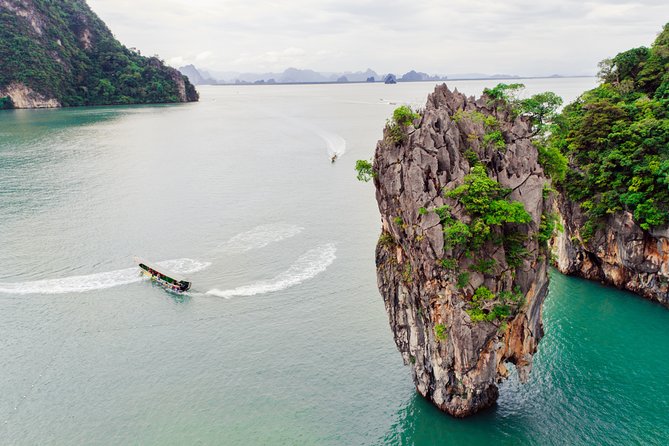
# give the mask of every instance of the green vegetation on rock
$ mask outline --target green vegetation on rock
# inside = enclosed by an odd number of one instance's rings
[[[357,160],[355,165],[355,169],[357,173],[357,178],[359,181],[368,182],[376,176],[376,174],[373,169],[373,166],[371,162],[366,160]]]
[[[646,230],[669,223],[669,24],[667,24],[652,46],[632,49],[600,63],[601,84],[566,107],[558,119],[549,139],[550,150],[558,150],[569,158],[569,167],[560,188],[569,198],[579,203],[590,219],[581,230],[581,235],[587,242],[605,216],[621,211],[631,211],[637,224]]]
[[[532,127],[533,143],[537,148],[539,156],[538,161],[543,168],[546,174],[556,181],[564,180],[567,169],[567,159],[558,148],[546,142],[554,130],[558,119],[558,111],[563,101],[559,96],[552,92],[544,92],[536,94],[524,99],[519,98],[525,85],[520,83],[508,84],[501,83],[491,89],[485,89],[484,93],[489,99],[489,104],[494,106],[507,108],[513,117],[522,116],[528,118]],[[503,144],[498,135],[493,132],[486,135],[484,142],[493,140],[499,148]]]
[[[450,237],[450,241],[460,244],[468,243],[471,249],[475,250],[480,248],[485,242],[491,239],[492,233],[492,226],[499,226],[510,223],[522,224],[531,222],[531,217],[520,202],[510,201],[506,198],[511,191],[504,188],[496,181],[488,177],[485,167],[479,165],[473,167],[464,180],[464,184],[452,190],[446,192],[445,196],[459,201],[472,218],[472,222],[468,226],[459,221],[444,221],[445,240]]]
[[[511,316],[511,306],[503,302],[493,304],[491,309],[487,312],[484,311],[483,307],[486,303],[486,301],[491,302],[499,298],[490,290],[486,286],[482,286],[477,288],[471,300],[469,308],[466,311],[469,315],[472,322],[479,322],[486,321],[490,322],[497,321],[502,321]]]
[[[441,341],[445,341],[448,337],[447,327],[443,324],[436,324],[434,328],[436,338]]]
[[[0,92],[14,85],[22,85],[47,98],[54,98],[64,106],[112,104],[163,103],[198,100],[198,95],[193,86],[176,70],[166,66],[156,57],[143,57],[137,52],[125,47],[115,39],[111,32],[83,0],[63,0],[59,1],[35,0],[28,2],[9,0],[10,7],[0,7],[0,59],[2,66],[0,73]],[[10,108],[6,98],[1,98],[0,108]]]
[[[408,126],[412,125],[415,120],[421,117],[418,113],[413,111],[410,107],[403,105],[394,110],[393,117],[386,122],[387,133],[390,140],[398,144],[403,142],[406,138],[406,130]],[[376,172],[373,170],[373,166],[371,162],[366,160],[357,160],[355,166],[358,181],[368,182],[376,176]]]
[[[419,119],[420,115],[412,110],[409,106],[403,105],[394,110],[393,115],[393,122],[398,125],[403,126],[408,126],[412,124],[414,120]]]
[[[539,243],[543,246],[547,246],[549,240],[558,232],[563,230],[562,226],[559,221],[559,215],[555,213],[551,213],[549,214],[543,214],[541,217],[541,222],[539,227],[539,231],[537,235]]]
[[[420,118],[420,114],[416,113],[408,106],[403,105],[394,110],[392,119],[387,121],[387,130],[391,140],[396,143],[402,143],[406,138],[406,130],[408,126],[412,125],[415,120]]]
[[[464,119],[477,123],[483,124],[484,130],[482,141],[484,146],[489,146],[498,150],[504,150],[506,147],[506,142],[503,134],[499,127],[499,123],[495,117],[491,115],[487,115],[476,110],[459,110],[451,117],[457,124]],[[471,166],[479,163],[479,159],[477,154],[471,148],[465,154]],[[468,135],[468,140],[478,140],[479,136],[475,133]]]
[[[532,220],[522,203],[509,200],[508,196],[511,191],[502,187],[498,182],[488,176],[486,169],[483,165],[475,165],[464,179],[464,183],[460,186],[444,193],[446,197],[457,200],[464,208],[471,221],[467,224],[453,217],[449,206],[432,209],[440,218],[444,233],[444,248],[452,251],[452,257],[441,259],[439,264],[446,269],[457,273],[456,286],[461,289],[469,286],[470,272],[460,272],[459,258],[463,254],[469,258],[475,256],[476,260],[468,267],[469,271],[492,276],[496,274],[497,262],[485,254],[482,249],[488,243],[504,247],[507,264],[512,268],[517,268],[528,254],[525,244],[528,238],[525,232],[514,228],[514,225],[527,224]],[[509,299],[516,294],[506,291],[497,296],[485,287],[479,287],[475,292],[466,311],[473,322],[490,322],[506,320],[521,304],[519,298]],[[546,222],[547,227],[541,227],[538,237],[543,241],[544,234],[555,230],[555,221],[549,218]],[[484,306],[485,301],[491,302]],[[508,301],[514,301],[511,306]]]

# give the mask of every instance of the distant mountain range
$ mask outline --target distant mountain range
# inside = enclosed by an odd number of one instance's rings
[[[398,82],[435,81],[447,80],[448,76],[432,75],[412,70],[399,76],[389,73],[380,74],[369,68],[364,71],[331,73],[333,72],[318,72],[308,69],[289,68],[279,73],[268,72],[262,73],[218,72],[210,72],[197,68],[193,65],[187,65],[179,68],[180,72],[188,77],[191,82],[196,85],[239,84],[282,84],[305,83],[334,83],[357,82],[382,82],[389,75],[395,76]]]
[[[280,73],[276,72],[257,73],[225,72],[206,71],[191,64],[179,68],[180,72],[189,78],[190,82],[196,85],[241,84],[273,84],[318,83],[372,82],[382,82],[389,77],[394,78],[398,82],[442,81],[450,80],[485,79],[518,79],[522,76],[507,74],[461,73],[442,75],[430,75],[426,73],[412,70],[401,75],[397,75],[393,73],[384,73],[380,74],[369,68],[365,71],[349,72],[319,72],[308,69],[289,68]],[[551,77],[562,77],[557,74]]]

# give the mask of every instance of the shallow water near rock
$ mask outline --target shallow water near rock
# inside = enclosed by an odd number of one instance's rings
[[[514,377],[502,385],[496,407],[463,421],[448,417],[417,396],[393,340],[376,284],[374,250],[380,223],[372,186],[355,181],[354,160],[370,157],[386,118],[402,102],[421,106],[434,84],[202,87],[200,103],[169,106],[103,107],[62,110],[0,112],[0,353],[0,444],[457,444],[663,444],[669,435],[668,311],[633,295],[555,273],[544,309],[545,338],[541,341],[529,383],[521,386]],[[136,253],[191,276],[193,292],[176,297],[128,272]],[[595,84],[594,78],[526,80],[529,92],[552,90],[570,99]],[[477,94],[495,81],[448,82],[467,94]],[[340,150],[337,162],[332,164],[331,153]]]

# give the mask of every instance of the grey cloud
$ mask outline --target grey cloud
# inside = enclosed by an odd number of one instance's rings
[[[212,54],[203,63],[209,69],[242,71],[283,70],[280,64],[293,62],[307,68],[325,71],[359,70],[369,66],[380,72],[414,69],[441,73],[475,71],[492,72],[504,71],[527,75],[561,73],[595,73],[598,60],[634,46],[648,45],[669,16],[669,3],[664,0],[541,0],[416,0],[412,2],[396,0],[288,0],[272,2],[257,0],[88,0],[91,6],[126,44],[138,47],[145,53],[198,63],[196,56],[206,51]],[[299,56],[289,49],[299,49]]]

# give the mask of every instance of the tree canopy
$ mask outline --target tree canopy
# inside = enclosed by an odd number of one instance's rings
[[[650,48],[640,47],[623,52],[600,63],[600,85],[567,106],[557,119],[549,140],[549,146],[569,157],[569,166],[561,188],[587,212],[589,220],[582,232],[585,238],[591,235],[604,216],[624,210],[631,212],[636,222],[646,230],[669,223],[669,25],[668,23]]]

